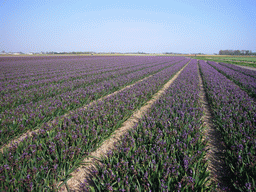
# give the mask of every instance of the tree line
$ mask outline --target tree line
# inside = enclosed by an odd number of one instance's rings
[[[219,53],[219,55],[256,55],[256,52],[252,52],[251,50],[220,50]]]

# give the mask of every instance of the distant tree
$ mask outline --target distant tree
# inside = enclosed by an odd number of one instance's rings
[[[220,50],[219,53],[219,55],[252,55],[253,54],[252,51],[248,50]]]
[[[240,55],[241,54],[240,50],[236,50],[235,52],[234,50],[234,55]]]

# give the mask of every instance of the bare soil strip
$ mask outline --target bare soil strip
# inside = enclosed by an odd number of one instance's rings
[[[236,65],[237,66],[241,68],[249,69],[250,70],[256,71],[256,68],[253,67],[249,67],[249,66]],[[220,62],[215,62],[217,63],[220,64]],[[207,62],[207,61],[206,61]],[[235,64],[234,64],[235,65]]]
[[[238,65],[234,64],[235,65],[239,67],[251,70],[256,71],[256,68],[247,66]],[[221,63],[219,62],[215,62],[219,64]],[[206,62],[207,62],[207,60],[203,60]]]
[[[90,105],[98,102],[102,100],[107,98],[108,97],[112,96],[128,88],[133,86],[138,83],[147,79],[153,75],[149,75],[149,76],[142,79],[117,91],[103,97],[97,100],[93,101],[86,105],[82,107],[69,112],[61,116],[60,116],[58,120],[64,119],[66,117],[75,113],[75,112],[86,108]],[[31,135],[34,133],[38,133],[40,129],[39,127],[38,129],[34,130],[28,130],[28,131],[17,138],[14,139],[10,141],[6,144],[4,145],[0,148],[0,152],[3,153],[4,148],[13,146],[11,145],[17,143],[18,144],[22,141],[27,137],[33,136]],[[47,122],[48,125],[52,125],[56,123],[56,117],[54,120]]]
[[[253,61],[248,61],[234,60],[222,60],[224,61],[219,61],[225,63],[225,61],[237,62],[244,63],[256,63]]]
[[[251,70],[256,71],[256,68],[247,66],[238,65],[234,64],[235,65],[239,67]],[[215,62],[219,64],[221,62]],[[206,62],[207,62],[207,60],[203,60]]]
[[[236,65],[236,66],[247,69],[251,70],[256,71],[256,68],[247,66]]]
[[[90,155],[99,159],[105,156],[106,156],[107,152],[113,149],[115,143],[119,142],[122,136],[129,131],[132,127],[136,125],[143,116],[151,107],[163,94],[170,86],[189,63],[190,61],[182,68],[182,69],[173,76],[173,78],[166,83],[163,88],[158,91],[153,97],[150,101],[149,101],[142,107],[138,110],[134,112],[132,116],[126,121],[123,123],[121,127],[114,132],[110,138],[103,142],[103,144],[95,151],[90,154]],[[67,181],[67,185],[68,185],[70,191],[79,191],[79,184],[85,180],[86,179],[90,185],[94,186],[93,185],[91,178],[92,178],[92,171],[95,170],[95,162],[96,160],[99,164],[100,163],[97,159],[93,158],[90,157],[83,160],[83,161],[86,165],[80,167],[70,175],[73,177]],[[66,187],[62,187],[59,191],[67,191]]]
[[[224,158],[223,154],[225,153],[225,149],[223,145],[222,144],[221,135],[218,130],[214,127],[212,120],[212,115],[210,107],[208,103],[205,90],[203,84],[202,78],[200,72],[199,74],[200,98],[204,112],[204,114],[202,118],[204,123],[203,122],[204,127],[206,127],[203,134],[205,140],[209,141],[206,149],[207,151],[206,157],[205,157],[208,162],[208,171],[210,171],[210,175],[211,183],[214,184],[218,184],[217,191],[224,191],[225,185],[225,179],[227,176],[227,170],[225,166]]]

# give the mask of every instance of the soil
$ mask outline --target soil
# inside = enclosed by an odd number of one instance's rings
[[[204,135],[204,140],[208,140],[207,149],[206,160],[208,160],[208,168],[207,168],[210,173],[210,180],[212,185],[216,184],[217,186],[217,191],[226,191],[223,189],[227,186],[226,181],[228,171],[225,165],[224,158],[225,148],[221,139],[222,137],[219,131],[215,128],[213,123],[212,120],[213,119],[211,110],[209,104],[207,100],[206,93],[203,84],[202,78],[199,72],[199,77],[200,95],[202,106],[204,111],[203,120],[204,127],[205,127],[203,135]]]
[[[236,66],[247,69],[251,70],[256,71],[256,68],[247,66],[236,65]]]

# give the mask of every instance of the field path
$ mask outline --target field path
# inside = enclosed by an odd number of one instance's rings
[[[183,70],[188,64],[189,64],[190,60],[182,69],[173,76],[173,78],[168,81],[153,97],[150,101],[149,101],[142,107],[138,110],[134,112],[132,116],[126,121],[122,124],[122,126],[113,133],[109,139],[105,140],[101,146],[95,151],[89,155],[97,158],[101,158],[101,157],[106,155],[109,150],[113,149],[115,143],[118,142],[125,133],[139,122],[139,121],[143,116],[160,97],[169,87],[175,80]],[[71,174],[72,178],[67,181],[67,185],[68,185],[70,191],[79,191],[79,184],[85,180],[86,179],[90,185],[94,185],[93,184],[91,180],[92,176],[92,172],[95,168],[94,161],[98,160],[90,157],[83,160],[84,164],[86,165],[81,166],[75,171]],[[66,187],[62,187],[59,191],[67,191]]]
[[[236,65],[236,66],[247,69],[251,70],[256,71],[256,68],[247,66]]]
[[[236,66],[247,69],[251,70],[256,71],[256,68],[247,66],[237,65]],[[221,62],[218,62],[214,61],[219,64]],[[207,60],[203,60],[206,62],[207,62]],[[225,63],[224,61],[223,63]],[[234,63],[234,65],[235,65],[235,64]]]
[[[202,105],[204,112],[203,118],[204,126],[206,127],[203,134],[205,140],[209,141],[208,142],[206,150],[207,150],[206,159],[207,161],[208,159],[208,171],[210,171],[211,182],[217,184],[221,187],[217,187],[217,191],[224,191],[221,189],[225,187],[224,175],[225,176],[227,176],[227,172],[225,167],[225,163],[223,157],[223,153],[225,152],[224,147],[222,144],[221,135],[218,130],[214,127],[212,120],[211,110],[209,104],[207,100],[206,93],[203,84],[202,76],[201,75],[199,71],[199,76],[200,96]]]
[[[150,75],[140,80],[136,81],[136,82],[121,89],[103,97],[99,99],[95,100],[84,106],[71,111],[59,117],[56,117],[51,121],[47,122],[48,125],[51,125],[56,123],[56,118],[59,119],[57,120],[63,119],[68,116],[71,115],[77,111],[78,111],[85,108],[90,105],[98,102],[102,100],[107,98],[108,97],[112,96],[128,88],[133,86],[139,82],[143,81],[147,79],[153,75]],[[38,129],[34,130],[29,130],[25,133],[18,137],[10,141],[6,144],[4,145],[0,148],[0,152],[3,153],[4,148],[12,147],[11,146],[12,144],[17,143],[17,144],[24,140],[27,136],[28,137],[32,136],[33,133],[38,133],[40,129],[40,126]]]

